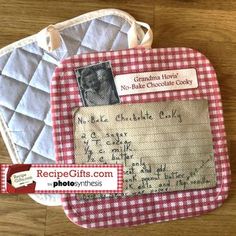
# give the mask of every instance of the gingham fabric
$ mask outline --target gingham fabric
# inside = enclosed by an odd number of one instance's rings
[[[123,50],[111,52],[93,53],[79,55],[63,60],[59,66],[55,70],[51,85],[51,97],[53,128],[57,162],[70,164],[74,162],[72,111],[74,107],[82,106],[81,98],[79,92],[78,86],[74,72],[75,68],[81,67],[104,61],[110,61],[111,63],[114,75],[141,72],[169,70],[191,68],[195,68],[197,72],[199,87],[196,89],[192,89],[175,91],[155,92],[145,94],[131,95],[127,95],[120,98],[122,103],[140,103],[179,100],[208,99],[209,105],[209,109],[210,121],[213,138],[214,154],[217,177],[217,188],[208,189],[151,194],[123,197],[101,199],[85,200],[79,199],[76,194],[66,194],[62,195],[62,201],[65,212],[71,221],[83,227],[93,228],[94,227],[105,227],[128,226],[154,222],[166,221],[194,216],[210,211],[220,206],[227,197],[230,183],[230,169],[227,151],[226,137],[223,118],[220,92],[215,72],[209,60],[202,54],[194,50],[186,48],[163,48],[161,49],[139,49]]]

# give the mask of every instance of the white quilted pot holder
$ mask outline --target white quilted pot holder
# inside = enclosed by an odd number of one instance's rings
[[[88,13],[70,20],[55,25],[51,25],[37,34],[14,43],[0,50],[0,92],[1,96],[0,103],[0,126],[2,135],[7,147],[13,163],[55,163],[50,108],[49,85],[53,72],[59,61],[66,57],[87,52],[115,50],[138,46],[142,45],[149,48],[152,40],[152,33],[150,27],[145,35],[140,26],[149,27],[144,23],[138,22],[131,16],[125,12],[114,9],[105,9]],[[35,195],[29,195],[36,201],[42,204],[49,205],[60,205],[60,195],[53,195],[49,194]]]

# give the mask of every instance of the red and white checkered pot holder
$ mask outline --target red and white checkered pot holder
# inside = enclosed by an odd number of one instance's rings
[[[120,96],[121,103],[140,103],[155,102],[175,100],[185,100],[208,99],[210,122],[213,138],[214,154],[217,178],[217,186],[214,188],[163,193],[147,194],[114,198],[80,200],[76,194],[66,194],[62,195],[62,201],[65,213],[72,222],[86,228],[129,226],[147,223],[165,221],[194,216],[210,211],[222,205],[223,201],[227,198],[230,182],[230,168],[229,163],[220,92],[215,71],[208,59],[200,53],[191,49],[185,48],[140,49],[133,49],[110,52],[103,52],[77,55],[64,60],[60,64],[55,71],[52,81],[51,88],[51,102],[56,156],[58,163],[70,164],[74,163],[74,154],[72,112],[72,108],[82,106],[82,103],[74,69],[94,64],[105,61],[110,61],[111,63],[114,76],[122,74],[180,69],[195,68],[197,73],[199,88],[174,91],[155,92],[143,94]]]

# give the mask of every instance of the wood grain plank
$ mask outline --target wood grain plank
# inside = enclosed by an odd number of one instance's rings
[[[16,202],[18,199],[18,195],[16,194],[0,194],[0,204],[10,203],[9,204],[11,203],[9,202]]]
[[[10,160],[8,152],[3,140],[1,134],[0,135],[0,163],[9,164],[11,164],[11,160]]]
[[[106,8],[116,8],[127,12],[139,20],[147,22],[152,26],[154,19],[153,15],[154,5],[149,1],[145,0],[142,7],[137,7],[139,1],[114,1],[110,0],[106,1],[60,1],[59,5],[57,1],[40,1],[40,5],[37,1],[1,1],[1,18],[0,27],[1,29],[0,48],[12,42],[36,33],[50,24],[53,24],[64,21],[88,12]]]
[[[175,9],[182,8],[197,9],[201,9],[206,10],[204,9],[219,10],[224,10],[228,11],[235,10],[236,8],[236,2],[233,0],[221,1],[223,0],[190,0],[192,1],[184,0],[167,0],[169,1],[163,0],[156,0],[155,2],[157,7],[161,6],[168,7]]]
[[[196,40],[212,42],[221,42],[236,43],[236,25],[231,23],[236,21],[236,11],[215,10],[209,9],[185,8],[176,8],[161,6],[156,6],[155,10],[156,24],[158,31],[156,31],[156,38],[159,39],[159,42],[167,38],[171,39],[174,37],[175,40],[185,39],[190,40]]]
[[[32,200],[31,202],[17,201],[19,200],[11,201],[6,201],[2,195],[0,195],[0,235],[23,235],[21,236],[29,235],[44,235],[45,227],[46,211],[46,207],[36,204]],[[11,199],[11,195],[8,195],[9,199]]]

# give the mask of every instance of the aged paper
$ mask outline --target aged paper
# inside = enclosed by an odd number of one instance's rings
[[[75,158],[77,163],[120,163],[124,164],[124,195],[143,194],[147,193],[177,191],[182,190],[193,189],[210,188],[216,186],[216,177],[213,152],[213,147],[211,130],[209,121],[208,106],[207,100],[194,100],[190,101],[173,101],[153,103],[112,105],[96,107],[84,107],[75,109],[73,113],[74,117]]]

